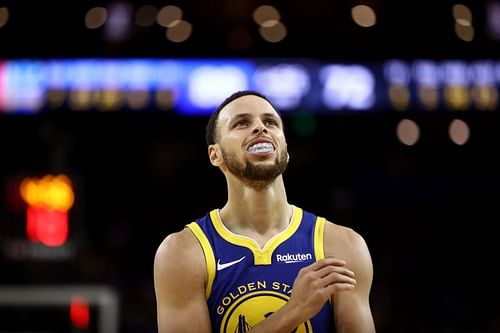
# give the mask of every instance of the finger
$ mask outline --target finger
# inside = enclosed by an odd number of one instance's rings
[[[315,272],[319,278],[322,278],[331,273],[336,272],[340,274],[345,275],[349,277],[354,278],[355,276],[354,272],[349,269],[345,267],[334,266],[332,265],[327,265],[329,266],[325,266]]]
[[[353,284],[347,283],[336,283],[330,285],[325,288],[326,292],[330,295],[334,294],[334,293],[342,291],[353,290],[355,286]]]
[[[356,280],[353,278],[349,276],[341,274],[337,272],[331,272],[323,277],[321,280],[321,284],[325,286],[327,286],[331,284],[349,284],[353,286],[356,285]]]

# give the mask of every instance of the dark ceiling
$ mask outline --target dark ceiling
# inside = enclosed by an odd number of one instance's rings
[[[158,25],[139,27],[130,22],[130,34],[120,42],[105,40],[102,29],[89,30],[84,25],[85,13],[94,6],[108,7],[112,1],[88,1],[42,2],[12,1],[2,4],[9,8],[10,17],[8,23],[0,29],[0,58],[51,57],[308,57],[342,59],[429,58],[493,58],[499,55],[499,41],[495,41],[488,32],[487,13],[488,7],[485,1],[460,1],[473,13],[474,40],[466,42],[457,37],[454,30],[453,1],[399,1],[395,0],[352,2],[320,0],[260,1],[251,0],[241,1],[157,1],[119,1],[136,9],[146,4],[160,8],[166,5],[175,5],[183,9],[183,18],[192,24],[192,34],[185,42],[175,43],[165,39],[165,28]],[[252,20],[252,13],[259,5],[273,5],[278,10],[288,33],[282,42],[270,43],[263,40],[258,33],[258,25]],[[355,4],[365,4],[371,6],[377,15],[377,22],[372,28],[363,28],[355,24],[351,17],[350,10]],[[243,48],[232,48],[228,40],[235,31],[244,31],[249,40],[248,46]]]

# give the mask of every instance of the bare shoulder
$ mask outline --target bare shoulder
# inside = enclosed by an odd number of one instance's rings
[[[371,270],[372,263],[370,253],[366,242],[363,236],[354,229],[327,221],[324,232],[324,244],[325,256],[334,256],[345,260],[356,268],[364,267],[366,269]]]
[[[183,230],[170,234],[162,241],[158,247],[155,257],[155,259],[159,259],[163,257],[173,255],[180,256],[192,254],[192,252],[198,252],[201,248],[197,240],[192,231],[185,227]]]
[[[347,248],[362,246],[366,246],[363,236],[353,229],[348,227],[333,223],[333,222],[328,221],[325,224],[325,240],[333,246],[338,245],[342,247],[349,247]]]
[[[185,272],[186,275],[191,275],[195,278],[204,278],[205,268],[205,262],[202,248],[192,231],[185,227],[183,230],[170,234],[161,242],[156,251],[154,259],[154,267],[155,275],[162,276],[169,273],[174,272],[181,274]]]
[[[158,332],[210,332],[210,321],[206,299],[207,272],[202,248],[196,237],[190,229],[186,228],[181,231],[168,235],[159,245],[154,258],[154,287],[157,304],[157,310]]]

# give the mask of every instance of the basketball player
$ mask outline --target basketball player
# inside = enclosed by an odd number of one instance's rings
[[[282,175],[287,166],[289,158],[281,116],[265,96],[253,91],[242,91],[229,96],[212,115],[207,126],[208,155],[211,163],[222,171],[227,181],[228,199],[224,206],[189,224],[182,231],[171,234],[159,245],[154,262],[154,278],[159,333],[182,332],[274,332],[356,332],[363,333],[376,332],[369,302],[373,273],[371,257],[364,239],[353,230],[330,222],[288,202]]]

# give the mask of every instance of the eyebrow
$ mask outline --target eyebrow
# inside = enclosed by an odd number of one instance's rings
[[[249,117],[253,115],[250,113],[240,113],[238,114],[237,114],[230,120],[231,122],[237,119],[239,119]],[[276,119],[280,119],[280,118],[277,114],[269,112],[268,112],[260,115],[260,116],[276,118]]]

